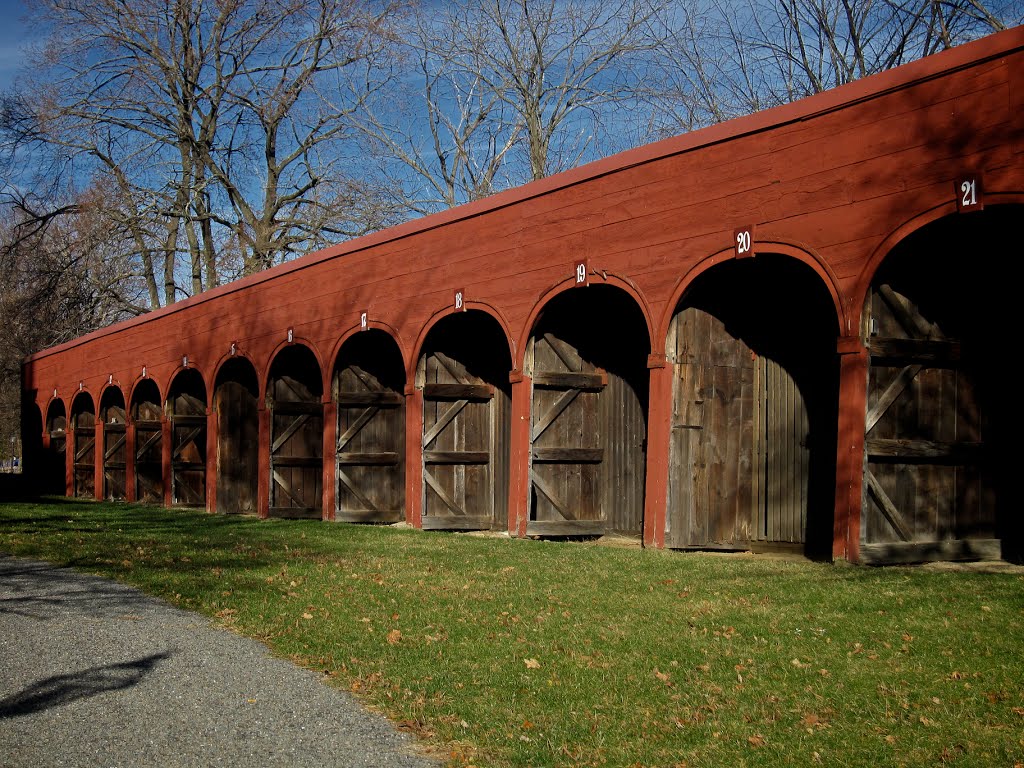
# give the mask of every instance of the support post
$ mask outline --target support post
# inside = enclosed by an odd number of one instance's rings
[[[105,439],[105,425],[98,412],[94,427],[95,440],[93,449],[94,459],[94,498],[98,501],[105,500],[105,456],[106,452]]]
[[[326,521],[336,521],[336,495],[337,439],[337,403],[331,398],[326,398],[323,404],[322,490],[323,510],[322,519]]]
[[[208,406],[206,410],[207,423],[206,438],[205,482],[206,490],[206,512],[213,513],[217,512],[217,487],[219,456],[218,452],[219,438],[219,420],[216,408]]]
[[[862,517],[867,383],[869,358],[867,350],[859,337],[844,337],[839,339],[837,348],[840,358],[837,439],[836,490],[833,544],[833,557],[844,558],[851,562],[859,562]]]
[[[512,391],[510,448],[510,475],[508,509],[508,531],[511,536],[525,537],[529,516],[529,504],[531,492],[530,472],[531,462],[531,412],[532,378],[520,371],[513,371],[510,375]]]
[[[422,450],[423,428],[423,402],[422,391],[411,384],[405,389],[406,401],[405,413],[406,423],[406,493],[407,523],[415,528],[422,528],[423,503],[423,475]]]
[[[267,407],[265,403],[261,403],[258,410],[257,503],[257,514],[260,519],[265,519],[269,518],[270,500],[270,485],[271,481],[270,452],[271,448],[270,439],[272,410]]]
[[[645,498],[643,528],[643,546],[651,548],[663,549],[665,542],[672,408],[672,366],[668,364],[665,355],[651,354],[648,359],[649,379],[648,431],[647,438]]]

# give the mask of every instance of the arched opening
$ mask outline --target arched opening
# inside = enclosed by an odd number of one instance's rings
[[[254,367],[247,359],[236,357],[225,362],[218,373],[214,387],[213,406],[217,421],[216,500],[217,512],[228,514],[257,514],[259,436],[259,419],[258,415],[259,395],[258,377]]]
[[[122,500],[126,499],[127,459],[126,411],[123,394],[118,387],[108,387],[101,397],[100,416],[103,426],[103,498],[107,500]]]
[[[335,520],[351,522],[397,522],[404,519],[405,485],[405,371],[400,350],[392,337],[380,330],[372,329],[356,334],[345,342],[339,353],[333,376],[332,396],[337,405],[336,484]]]
[[[310,349],[299,343],[283,348],[271,365],[267,391],[267,406],[270,411],[270,517],[322,518],[323,434],[322,375],[318,361]]]
[[[526,534],[548,536],[587,536],[615,532],[638,536],[642,530],[644,497],[649,338],[643,314],[631,296],[614,286],[592,285],[560,293],[542,311],[533,330],[526,353],[525,371],[532,379],[530,501]]]
[[[1024,210],[1021,206],[990,206],[982,211],[951,215],[928,225],[899,243],[883,261],[872,282],[865,304],[863,331],[869,353],[861,555],[866,562],[997,557],[1016,558],[1020,555],[1021,532],[1016,500],[1008,497],[1016,405],[1005,379],[1006,361],[1005,332],[1011,327],[1012,281],[1006,278],[1005,245],[1013,240]]]
[[[95,409],[92,397],[87,393],[81,392],[73,400],[71,413],[74,463],[73,464],[73,496],[80,498],[95,498],[96,448]]]
[[[170,387],[167,401],[168,417],[171,423],[171,503],[175,505],[205,507],[206,501],[206,445],[207,439],[206,388],[201,375],[197,370],[189,368],[178,373]]]
[[[794,258],[759,252],[755,258],[728,261],[699,276],[684,296],[671,323],[665,351],[674,371],[666,545],[670,547],[739,550],[791,549],[815,557],[830,558],[834,501],[838,387],[835,304],[815,271]]]
[[[42,469],[44,494],[64,495],[67,491],[66,480],[67,417],[64,403],[60,400],[54,400],[48,405],[45,428],[48,438],[48,447],[45,453]]]
[[[456,530],[507,529],[511,400],[509,345],[499,323],[487,313],[477,310],[468,310],[443,317],[427,334],[417,365],[416,386],[422,390],[423,406],[422,454],[424,487],[422,528]]]
[[[134,459],[135,487],[135,497],[137,502],[160,504],[164,501],[164,486],[162,456],[163,437],[159,388],[152,379],[143,379],[137,386],[132,396],[131,408],[132,426],[135,432]]]

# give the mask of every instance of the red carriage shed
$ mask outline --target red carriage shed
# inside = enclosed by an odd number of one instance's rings
[[[631,535],[648,546],[681,549],[786,549],[861,562],[1020,556],[1021,522],[1009,481],[1012,427],[1002,334],[1011,327],[1009,265],[1019,256],[1024,207],[1024,29],[1016,28],[811,98],[644,147],[476,202],[345,243],[32,356],[24,362],[24,435],[39,482],[69,494],[195,506],[222,512],[366,522],[405,522],[420,528],[503,531],[515,536]]]

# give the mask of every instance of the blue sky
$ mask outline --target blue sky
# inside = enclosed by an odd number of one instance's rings
[[[25,31],[22,20],[25,10],[20,0],[0,0],[0,89],[8,88],[21,59],[20,48],[25,39]]]

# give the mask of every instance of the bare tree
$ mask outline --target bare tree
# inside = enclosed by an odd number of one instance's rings
[[[215,285],[225,276],[219,254],[227,252],[241,255],[241,267],[232,266],[226,276],[257,271],[324,242],[380,226],[379,205],[363,201],[375,188],[346,172],[340,140],[344,138],[345,115],[357,107],[373,83],[366,72],[387,49],[390,2],[368,3],[344,0],[137,0],[129,5],[118,0],[36,0],[35,18],[54,32],[17,100],[19,120],[4,120],[9,148],[51,153],[73,184],[89,178],[105,178],[121,202],[119,222],[132,234],[127,242],[147,283],[150,305],[157,306]]]
[[[404,191],[403,202],[418,213],[478,198],[504,188],[543,177],[639,143],[644,138],[635,128],[644,124],[631,113],[644,105],[639,98],[649,57],[659,46],[652,20],[670,0],[616,0],[608,4],[587,0],[449,0],[421,11],[402,31],[404,57],[398,61],[389,86],[358,120],[394,184]]]
[[[651,95],[657,103],[655,134],[695,128],[811,95],[937,52],[1021,22],[1024,6],[1019,0],[986,4],[979,0],[801,0],[741,0],[695,0],[688,6],[677,3],[656,20],[665,43],[660,64],[652,73]]]

